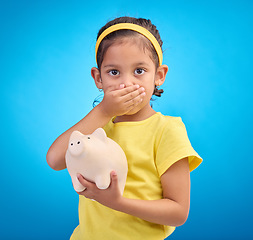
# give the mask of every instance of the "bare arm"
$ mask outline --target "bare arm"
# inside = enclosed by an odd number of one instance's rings
[[[48,150],[46,158],[49,166],[55,170],[61,170],[66,168],[65,159],[65,155],[68,145],[69,138],[72,132],[76,130],[80,131],[84,134],[91,134],[95,130],[100,127],[104,127],[109,121],[112,117],[125,114],[141,102],[144,96],[144,89],[139,87],[138,85],[128,86],[130,87],[121,86],[117,89],[110,88],[104,93],[104,97],[101,103],[93,109],[81,120],[69,129],[63,133],[56,139]]]
[[[96,185],[87,181],[81,176],[79,176],[79,181],[88,188],[83,192],[78,194],[84,195],[85,197],[94,199],[104,205],[116,210],[135,216],[147,221],[159,224],[173,226],[180,226],[185,222],[188,216],[190,201],[190,180],[188,159],[185,158],[173,164],[161,177],[161,181],[163,190],[163,199],[150,201],[144,200],[127,199],[120,195],[117,184],[117,176],[111,173],[112,181],[110,187],[106,190],[100,190],[96,188]]]
[[[68,146],[68,142],[71,134],[73,131],[77,130],[83,133],[84,134],[90,134],[95,130],[100,127],[101,127],[105,126],[110,119],[110,116],[105,115],[101,109],[101,105],[98,105],[93,109],[81,120],[79,122],[63,133],[56,139],[48,150],[46,158],[49,165],[49,166],[55,170],[61,170],[65,168],[66,168],[65,159],[65,154]]]

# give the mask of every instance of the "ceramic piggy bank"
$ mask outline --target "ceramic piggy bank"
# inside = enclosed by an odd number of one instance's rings
[[[105,131],[101,128],[99,128],[90,135],[84,135],[78,131],[75,131],[71,134],[68,147],[65,158],[68,171],[72,179],[73,184],[74,188],[77,192],[82,192],[85,188],[79,181],[77,178],[77,173],[79,173],[86,179],[92,182],[94,182],[99,189],[105,189],[109,187],[111,181],[110,174],[113,169],[116,172],[118,177],[118,181],[121,193],[123,194],[124,189],[128,170],[127,160],[124,152],[120,146],[116,142],[111,139],[107,137]]]

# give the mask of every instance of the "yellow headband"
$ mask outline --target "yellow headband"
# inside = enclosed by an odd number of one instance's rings
[[[96,61],[97,59],[97,52],[100,44],[103,39],[109,34],[115,31],[125,29],[132,30],[137,32],[141,34],[151,41],[150,42],[153,44],[153,45],[157,53],[159,61],[159,66],[163,65],[162,64],[163,57],[162,50],[157,40],[152,33],[151,33],[145,28],[135,24],[129,23],[118,23],[120,24],[113,25],[102,32],[102,33],[99,37],[96,43],[95,51],[96,57]]]

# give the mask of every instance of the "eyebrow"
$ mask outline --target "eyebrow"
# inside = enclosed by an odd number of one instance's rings
[[[117,65],[110,64],[108,65],[103,66],[106,68],[117,67],[119,67]]]

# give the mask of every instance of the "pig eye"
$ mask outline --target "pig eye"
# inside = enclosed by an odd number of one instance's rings
[[[80,141],[78,141],[77,144],[80,144]]]
[[[71,143],[71,146],[73,146],[73,143]]]
[[[87,138],[90,139],[90,137]]]

